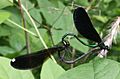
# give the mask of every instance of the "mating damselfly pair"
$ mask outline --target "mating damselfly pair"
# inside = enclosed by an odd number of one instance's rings
[[[20,69],[29,69],[37,67],[41,64],[43,64],[44,61],[49,57],[50,57],[50,54],[55,54],[53,53],[58,52],[58,55],[60,59],[64,62],[69,64],[74,63],[84,57],[91,53],[92,51],[87,52],[89,53],[84,54],[73,60],[67,60],[65,59],[63,54],[61,54],[61,51],[68,49],[70,46],[70,45],[69,41],[65,39],[68,36],[72,36],[82,43],[83,44],[89,47],[95,48],[98,47],[98,50],[103,50],[101,49],[108,50],[109,50],[109,47],[104,44],[104,43],[97,32],[93,26],[91,21],[87,13],[84,8],[80,7],[79,7],[75,9],[73,14],[73,18],[75,26],[78,32],[83,36],[88,39],[93,41],[97,43],[98,44],[93,45],[89,45],[80,40],[75,34],[73,34],[69,33],[63,36],[61,41],[62,43],[62,45],[57,45],[50,48],[41,50],[37,52],[25,55],[19,56],[13,59],[12,58],[11,65],[12,66],[15,68]]]

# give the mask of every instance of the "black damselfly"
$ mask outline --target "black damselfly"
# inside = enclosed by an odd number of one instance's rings
[[[57,46],[57,45],[50,48],[41,50],[37,52],[33,53],[20,56],[17,57],[12,59],[11,63],[10,63],[12,67],[16,68],[17,69],[24,69],[22,70],[26,69],[29,69],[37,67],[43,64],[44,61],[49,57],[50,57],[50,54],[54,54],[56,52],[60,52],[64,50],[70,46],[69,44],[70,43],[66,41],[62,41],[63,45]]]
[[[98,44],[90,45],[89,45],[85,43],[81,40],[74,34],[73,33],[69,33],[63,36],[62,40],[63,40],[68,36],[73,36],[74,37],[83,44],[89,47],[95,48],[94,49],[85,54],[83,54],[83,55],[79,57],[74,60],[71,61],[64,59],[64,56],[61,56],[59,52],[59,55],[63,62],[64,61],[66,63],[70,63],[68,64],[74,63],[79,60],[85,57],[86,56],[90,55],[91,53],[92,55],[93,50],[95,52],[96,51],[104,49],[105,50],[109,50],[109,47],[104,44],[104,43],[97,32],[93,26],[91,21],[87,13],[84,8],[80,7],[79,7],[75,9],[73,14],[73,18],[75,26],[78,32],[83,36],[88,39],[96,42]],[[96,47],[101,47],[97,49],[96,48]]]

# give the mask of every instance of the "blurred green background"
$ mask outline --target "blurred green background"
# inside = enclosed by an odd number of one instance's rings
[[[75,64],[65,64],[61,62],[56,53],[54,56],[59,65],[55,63],[50,59],[46,61],[43,65],[36,69],[30,70],[17,70],[11,67],[9,63],[12,58],[25,54],[27,54],[26,52],[25,45],[26,47],[24,30],[18,27],[17,25],[23,26],[23,23],[20,11],[18,4],[18,2],[14,0],[1,0],[0,3],[0,57],[0,79],[120,79],[120,73],[119,75],[120,67],[119,63],[120,59],[120,37],[119,33],[120,29],[119,28],[117,29],[118,33],[116,37],[113,41],[112,47],[108,54],[106,58],[101,59],[97,58],[93,59],[88,63],[80,65],[80,63]],[[31,16],[35,23],[40,33],[40,34],[48,48],[58,44],[61,40],[62,36],[66,34],[67,33],[73,33],[77,35],[78,33],[74,25],[72,15],[75,8],[80,6],[84,7],[87,11],[95,28],[100,35],[102,37],[103,37],[108,34],[112,22],[116,20],[116,18],[120,16],[120,0],[21,0],[21,4],[24,6]],[[46,48],[44,46],[40,39],[31,34],[29,34],[31,52],[35,52]],[[83,45],[73,38],[70,42],[72,48],[79,56],[80,52],[88,52],[90,48]],[[27,29],[37,35],[36,31],[33,26],[34,26],[30,19],[24,10],[24,16],[26,23],[26,25]],[[92,43],[91,41],[84,38],[80,35],[79,34],[80,39],[87,43]]]

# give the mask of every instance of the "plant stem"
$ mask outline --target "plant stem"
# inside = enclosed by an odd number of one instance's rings
[[[30,48],[29,35],[26,31],[25,31],[24,30],[26,43],[27,52],[29,55],[30,51],[31,53]],[[20,12],[22,17],[23,27],[26,28],[26,23],[24,18],[24,14],[21,6],[21,2],[22,1],[18,0],[18,3],[20,8]]]

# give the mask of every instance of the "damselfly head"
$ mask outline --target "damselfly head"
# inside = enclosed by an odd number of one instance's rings
[[[62,40],[63,45],[66,47],[70,46],[70,45],[69,41],[65,40]]]
[[[102,42],[97,45],[102,49],[108,50],[109,51],[110,50],[109,46],[105,45],[104,42]]]

